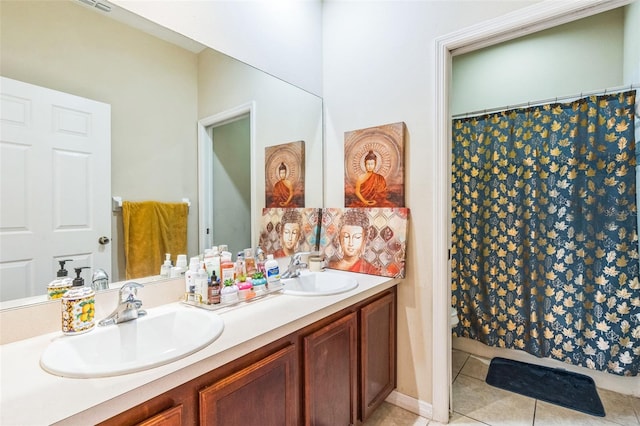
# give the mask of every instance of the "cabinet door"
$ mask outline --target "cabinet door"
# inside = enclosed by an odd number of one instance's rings
[[[296,372],[296,355],[295,346],[291,345],[221,380],[199,392],[200,406],[200,425],[244,426],[253,425],[275,426],[294,425],[298,422],[297,414],[298,400],[296,395],[298,391]]]
[[[172,408],[164,411],[153,416],[138,424],[140,426],[182,426],[182,405],[177,406]]]
[[[396,386],[396,367],[395,363],[396,349],[396,325],[395,292],[393,292],[361,308],[360,313],[361,317],[360,334],[360,406],[361,420],[365,421],[369,416],[384,400]]]
[[[334,425],[339,426],[356,424],[357,408],[357,313],[351,313],[303,338],[304,346],[304,415],[305,425]]]

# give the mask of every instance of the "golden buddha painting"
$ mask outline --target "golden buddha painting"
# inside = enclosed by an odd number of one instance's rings
[[[400,122],[345,133],[345,207],[404,207],[404,147],[406,132],[405,123]]]
[[[305,201],[305,172],[304,168],[305,158],[305,150],[304,141],[298,141],[265,148],[265,193],[266,207],[277,208],[291,208],[304,207]]]

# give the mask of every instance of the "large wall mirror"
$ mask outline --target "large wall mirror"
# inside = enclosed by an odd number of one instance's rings
[[[188,236],[188,257],[202,252],[201,240],[225,243],[212,234],[208,239],[201,238],[206,229],[201,229],[198,137],[198,123],[212,116],[220,116],[241,106],[252,105],[250,121],[251,138],[250,155],[227,167],[249,169],[251,174],[248,213],[252,225],[258,223],[265,203],[264,147],[304,140],[305,144],[305,204],[309,207],[322,207],[323,194],[322,99],[257,69],[111,5],[111,12],[105,12],[76,0],[55,1],[4,1],[0,4],[1,76],[105,103],[111,105],[111,174],[103,178],[111,180],[111,195],[130,201],[153,200],[171,202],[189,199]],[[111,281],[124,281],[124,257],[121,212],[112,211],[110,199],[106,205],[111,214]],[[48,279],[32,283],[2,283],[0,290],[9,285],[34,287],[25,303],[43,301]],[[218,224],[227,222],[230,227],[238,220],[232,213],[213,218]],[[227,185],[217,185],[213,182],[214,191],[236,190]],[[247,247],[257,245],[258,235],[252,235]],[[55,265],[51,264],[46,276],[55,277]],[[83,274],[87,281],[91,272]],[[22,300],[8,305],[21,304]]]

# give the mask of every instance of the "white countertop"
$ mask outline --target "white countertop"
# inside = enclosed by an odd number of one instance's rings
[[[282,294],[272,294],[260,300],[217,311],[224,321],[225,328],[221,336],[207,347],[187,357],[168,364],[144,371],[113,377],[93,379],[73,379],[54,376],[41,369],[39,364],[40,356],[51,340],[61,335],[59,331],[0,346],[0,424],[7,426],[45,425],[59,422],[63,424],[92,424],[102,421],[212,370],[325,317],[399,283],[397,279],[335,271],[356,277],[359,284],[356,289],[341,294],[317,297],[299,297]]]

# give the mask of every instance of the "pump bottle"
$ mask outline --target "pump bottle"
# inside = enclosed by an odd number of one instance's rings
[[[68,272],[65,268],[65,263],[71,261],[71,259],[64,260],[60,260],[58,261],[60,268],[57,272],[56,279],[52,281],[48,284],[47,291],[48,299],[52,300],[61,298],[67,290],[69,290],[72,286],[72,279],[68,276]]]
[[[85,286],[84,280],[81,276],[82,269],[88,269],[88,267],[74,268],[77,277],[73,281],[73,287],[62,296],[62,330],[64,334],[72,335],[86,332],[92,330],[95,325],[95,292],[91,287]]]
[[[160,269],[160,276],[164,278],[169,278],[171,273],[172,264],[170,258],[170,254],[166,252],[165,256],[165,260]]]

